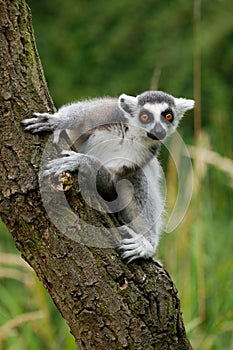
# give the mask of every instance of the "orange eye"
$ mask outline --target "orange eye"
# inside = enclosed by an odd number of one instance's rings
[[[149,116],[146,114],[142,114],[140,117],[140,118],[142,122],[146,122],[149,121]]]
[[[173,119],[173,115],[171,113],[167,113],[169,114],[166,114],[165,119],[168,121],[172,121]]]

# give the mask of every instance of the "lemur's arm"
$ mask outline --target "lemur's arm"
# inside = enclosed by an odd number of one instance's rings
[[[87,100],[63,106],[57,112],[53,114],[45,113],[33,113],[33,117],[29,119],[24,119],[21,123],[25,130],[32,133],[36,133],[44,131],[51,131],[69,129],[75,129],[84,128],[87,130],[100,125],[106,122],[107,116],[117,109],[117,99],[111,98],[105,98],[99,99]]]

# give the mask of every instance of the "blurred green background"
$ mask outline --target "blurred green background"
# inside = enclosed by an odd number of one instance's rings
[[[233,79],[233,0],[166,0],[118,0],[113,2],[76,0],[31,0],[27,1],[32,11],[35,34],[38,48],[51,94],[56,106],[82,98],[109,95],[117,96],[123,92],[134,95],[149,89],[159,89],[178,96],[196,99],[196,110],[183,119],[179,131],[193,158],[194,188],[191,205],[181,225],[171,234],[165,233],[157,253],[177,285],[186,328],[194,349],[207,350],[212,349],[216,350],[233,349],[233,218],[232,214],[233,200],[233,165],[232,160],[233,140],[232,114],[233,106],[232,89]],[[31,269],[21,260],[4,225],[0,224],[0,348],[6,350],[42,349],[47,350],[75,350],[74,342],[65,323]],[[162,150],[161,159],[166,174],[168,193],[168,210],[175,204],[177,183],[176,169],[166,150]]]

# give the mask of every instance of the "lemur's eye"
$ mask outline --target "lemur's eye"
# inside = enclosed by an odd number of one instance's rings
[[[147,114],[142,114],[141,116],[140,114],[140,119],[142,122],[146,122],[149,121],[150,118],[149,117]]]
[[[169,113],[165,115],[165,119],[170,122],[173,120],[173,115],[170,113]]]

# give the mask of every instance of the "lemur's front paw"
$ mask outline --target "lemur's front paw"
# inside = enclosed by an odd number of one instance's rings
[[[50,161],[45,165],[43,173],[44,176],[53,176],[57,177],[62,173],[66,171],[70,171],[71,172],[78,168],[80,164],[80,154],[77,153],[73,151],[63,151],[60,158],[56,158]]]
[[[142,234],[138,234],[133,231],[133,230],[126,226],[121,226],[120,231],[123,235],[127,235],[131,237],[122,239],[121,244],[119,248],[122,253],[122,258],[127,260],[127,262],[130,262],[138,258],[148,258],[152,257],[155,251],[155,250],[152,245]]]
[[[55,126],[53,122],[54,121],[51,117],[51,114],[47,113],[33,113],[33,118],[21,120],[21,124],[24,128],[24,130],[33,133],[37,133],[43,131],[49,131],[53,130]]]

